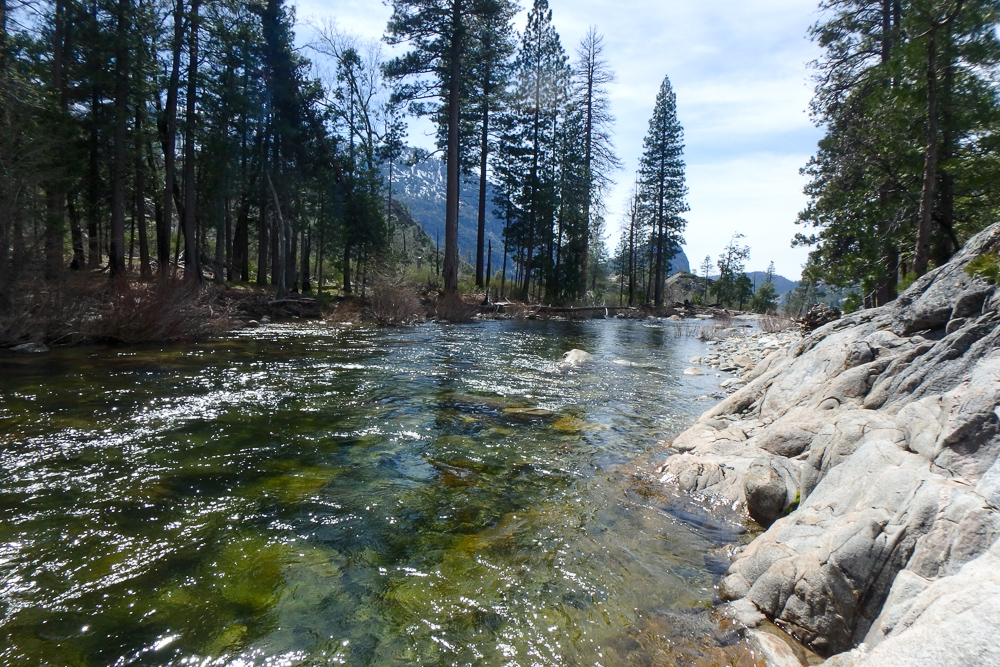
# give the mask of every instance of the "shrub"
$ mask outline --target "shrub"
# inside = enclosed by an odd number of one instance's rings
[[[135,343],[192,340],[219,332],[228,326],[228,312],[213,300],[211,293],[203,288],[173,281],[164,283],[131,285],[124,280],[108,284],[104,279],[92,283],[81,277],[56,286],[47,286],[37,283],[20,285],[7,296],[0,320],[0,346],[7,346],[29,341],[54,345],[67,345],[100,342]]]
[[[479,306],[475,304],[471,304],[463,300],[461,296],[456,294],[440,297],[437,301],[435,307],[435,317],[440,320],[451,322],[470,322],[479,311]]]
[[[791,319],[772,314],[764,314],[759,319],[759,326],[760,330],[766,333],[776,333],[790,329],[797,325]]]
[[[972,277],[979,277],[984,279],[993,284],[1000,282],[1000,255],[993,253],[986,253],[972,260],[965,268],[966,273]]]
[[[776,290],[773,284],[769,283],[764,283],[757,289],[756,293],[752,296],[748,305],[753,312],[761,314],[772,312],[776,310],[778,297]]]
[[[863,299],[860,293],[853,291],[845,296],[842,306],[843,313],[851,313],[860,309],[863,304]]]
[[[370,290],[369,300],[371,311],[378,324],[385,326],[395,326],[412,324],[425,320],[425,311],[414,289],[406,284],[388,281],[378,281]]]

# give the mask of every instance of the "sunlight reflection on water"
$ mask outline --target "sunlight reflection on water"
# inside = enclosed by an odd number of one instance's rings
[[[711,615],[717,573],[707,555],[739,538],[741,527],[631,476],[630,461],[681,428],[706,406],[694,399],[714,388],[717,378],[682,376],[688,357],[701,355],[701,342],[676,334],[672,324],[602,321],[585,323],[517,322],[422,326],[410,329],[336,328],[320,324],[272,325],[190,348],[56,351],[40,366],[0,357],[0,413],[9,425],[0,436],[0,631],[9,638],[0,661],[82,665],[284,665],[317,664],[427,665],[728,664],[746,651]],[[555,362],[570,348],[587,349],[599,362],[561,372]]]

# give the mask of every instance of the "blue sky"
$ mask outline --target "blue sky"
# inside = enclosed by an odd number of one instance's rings
[[[612,110],[616,117],[615,145],[626,168],[614,175],[617,184],[607,200],[608,245],[615,246],[657,91],[665,75],[669,76],[678,97],[678,115],[685,132],[689,207],[685,250],[694,266],[710,254],[714,261],[734,232],[742,232],[752,252],[747,270],[763,270],[774,260],[778,273],[797,280],[808,251],[790,248],[790,240],[799,228],[793,222],[807,200],[801,191],[805,182],[798,172],[814,151],[822,132],[811,124],[807,111],[812,89],[807,63],[820,53],[806,37],[807,28],[818,19],[817,0],[754,0],[750,2],[703,3],[686,0],[549,0],[554,23],[570,56],[591,24],[605,35],[606,57],[620,79],[611,89]],[[295,0],[299,20],[335,19],[342,30],[373,38],[381,36],[392,9],[376,0]],[[418,130],[410,141],[419,144],[422,139]],[[523,26],[526,10],[518,17]]]

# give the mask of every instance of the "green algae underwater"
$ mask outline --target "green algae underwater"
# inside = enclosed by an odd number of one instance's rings
[[[756,665],[736,633],[713,613],[724,548],[746,538],[739,519],[639,481],[658,442],[691,422],[708,404],[695,400],[713,389],[715,378],[683,376],[686,360],[704,349],[672,323],[598,322],[488,322],[464,326],[429,324],[404,330],[312,324],[272,325],[193,346],[61,349],[44,356],[0,355],[0,664],[74,667],[144,665]],[[554,363],[572,347],[589,350],[599,362],[561,372]]]

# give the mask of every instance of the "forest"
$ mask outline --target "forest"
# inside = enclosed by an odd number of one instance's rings
[[[445,297],[484,290],[493,279],[495,296],[547,303],[580,303],[614,297],[624,303],[663,306],[672,257],[684,243],[686,203],[684,137],[670,80],[666,75],[657,95],[621,237],[608,252],[605,195],[623,166],[616,154],[608,88],[616,81],[596,26],[569,53],[555,28],[547,0],[533,0],[523,31],[514,29],[520,6],[512,0],[395,0],[382,42],[365,40],[331,23],[311,27],[309,44],[298,44],[295,7],[283,0],[2,0],[0,18],[0,305],[11,311],[25,294],[54,293],[85,275],[105,293],[146,285],[256,284],[282,298],[293,292],[352,296],[375,275],[403,275],[437,286]],[[810,36],[823,50],[812,66],[816,86],[810,113],[826,134],[806,167],[808,204],[793,243],[812,247],[803,282],[849,291],[849,307],[881,306],[917,277],[948,259],[969,236],[992,222],[1000,180],[997,137],[998,3],[986,0],[824,0]],[[412,270],[416,249],[395,238],[406,212],[393,200],[393,168],[430,156],[407,145],[407,119],[430,118],[448,172],[442,262],[418,277]],[[459,190],[478,181],[478,243],[472,260],[463,265],[457,244]],[[730,305],[750,300],[734,238],[717,263],[716,299]],[[483,230],[488,212],[505,221],[500,266],[493,266]]]

